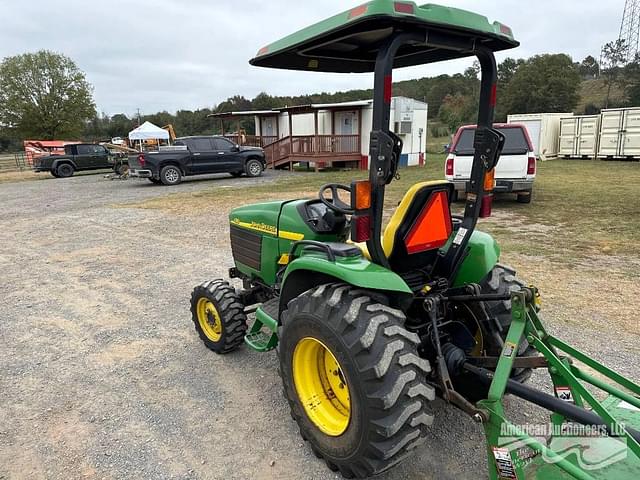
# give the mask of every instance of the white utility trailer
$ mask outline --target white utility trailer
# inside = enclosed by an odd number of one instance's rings
[[[630,108],[608,109],[603,110],[601,115],[600,140],[600,145],[598,151],[598,157],[611,159],[620,158],[625,158],[629,159],[640,158],[640,107],[634,107]]]
[[[559,156],[566,158],[595,158],[598,151],[599,130],[600,122],[600,115],[584,115],[582,116],[574,116],[562,118],[560,122]]]
[[[537,113],[535,114],[518,114],[508,115],[507,123],[515,123],[522,124],[526,126],[533,144],[536,157],[543,159],[557,157],[558,153],[560,126],[560,118],[573,116],[573,113]]]

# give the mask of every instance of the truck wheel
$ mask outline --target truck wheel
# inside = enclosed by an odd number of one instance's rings
[[[205,282],[194,289],[191,298],[191,306],[192,318],[197,332],[207,348],[217,353],[222,354],[228,353],[238,348],[243,342],[247,327],[247,320],[244,307],[234,289],[225,281],[220,279],[212,281]]]
[[[372,299],[367,292],[347,285],[329,284],[308,291],[291,301],[283,314],[279,335],[278,355],[285,396],[290,406],[292,416],[298,425],[303,439],[307,440],[316,456],[323,459],[331,470],[340,471],[345,478],[363,478],[383,472],[402,460],[424,440],[432,420],[428,405],[435,396],[434,390],[425,380],[430,370],[429,362],[418,355],[419,336],[404,329],[405,314]]]
[[[51,170],[51,172],[50,172],[53,177],[58,178],[59,178],[58,173],[57,175],[57,170]]]
[[[254,159],[251,159],[246,162],[245,168],[246,174],[250,177],[257,177],[262,175],[263,169],[262,163],[258,160]]]
[[[531,203],[532,199],[532,191],[527,192],[529,193],[520,194],[520,192],[517,196],[517,202],[520,203],[527,204]]]
[[[74,173],[74,169],[72,165],[67,163],[64,163],[57,166],[56,171],[57,177],[62,178],[66,178],[71,177]]]
[[[160,176],[160,180],[162,184],[167,185],[178,185],[181,181],[182,174],[178,166],[173,165],[167,165],[161,169]]]

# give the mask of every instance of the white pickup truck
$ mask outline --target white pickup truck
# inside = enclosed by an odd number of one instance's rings
[[[516,193],[518,202],[523,203],[531,203],[533,185],[536,175],[536,159],[533,146],[526,127],[520,124],[495,124],[493,127],[505,135],[505,144],[495,172],[496,185],[493,192],[500,193]],[[454,201],[458,198],[461,193],[467,193],[474,153],[473,147],[476,125],[461,126],[453,139],[445,164],[445,178],[455,184]]]

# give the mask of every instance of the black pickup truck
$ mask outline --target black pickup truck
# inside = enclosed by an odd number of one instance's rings
[[[50,172],[54,177],[59,178],[71,177],[76,171],[95,170],[110,168],[119,174],[125,173],[127,168],[127,159],[118,157],[110,153],[108,149],[101,145],[93,144],[71,144],[64,147],[65,151],[64,155],[50,155],[41,157],[34,159],[33,168],[35,172]]]
[[[194,136],[177,138],[172,147],[166,147],[157,152],[147,152],[129,157],[129,173],[131,177],[137,177],[148,178],[152,183],[168,185],[175,185],[181,182],[183,176],[217,173],[230,173],[234,176],[246,175],[252,177],[260,176],[266,167],[265,152],[259,147],[241,147],[223,137],[217,136]]]

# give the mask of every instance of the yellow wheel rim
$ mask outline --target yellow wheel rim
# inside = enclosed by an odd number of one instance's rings
[[[197,316],[200,327],[207,337],[213,342],[217,342],[221,339],[222,333],[222,323],[218,312],[212,302],[207,298],[199,298],[197,305]]]
[[[295,387],[299,398],[309,419],[324,433],[330,436],[338,436],[344,433],[350,422],[350,395],[348,386],[341,367],[333,354],[323,343],[316,339],[308,337],[299,341],[293,353],[292,369]]]

